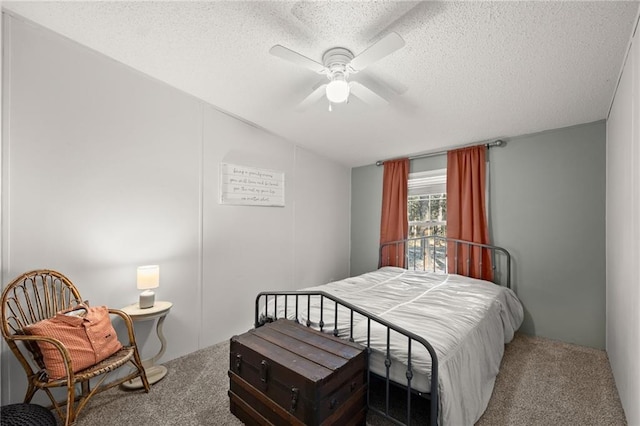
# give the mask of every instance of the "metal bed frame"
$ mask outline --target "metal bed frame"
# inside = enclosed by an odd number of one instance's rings
[[[491,256],[494,275],[493,282],[511,288],[511,256],[507,250],[498,246],[471,242],[464,240],[432,235],[412,238],[385,243],[380,245],[378,267],[391,264],[389,255],[383,255],[392,251],[388,249],[393,247],[396,254],[395,265],[401,264],[397,255],[400,251],[396,249],[402,245],[405,255],[405,265],[414,267],[409,269],[417,270],[416,266],[422,261],[422,270],[427,271],[428,259],[432,260],[431,272],[446,272],[446,269],[437,269],[437,247],[445,247],[445,257],[447,252],[446,248],[453,243],[454,261],[454,271],[449,273],[469,276],[472,262],[474,261],[472,248],[476,247],[480,249],[480,255],[477,260],[478,268],[482,275],[482,269],[483,250],[487,250]],[[466,256],[462,259],[465,264],[464,271],[460,271],[458,266],[461,247],[466,249]],[[502,259],[505,264],[503,268],[499,267]],[[415,256],[420,250],[424,254],[421,256]],[[503,272],[507,275],[503,280],[500,274]],[[503,255],[503,259],[497,257]],[[481,274],[480,279],[484,279]]]
[[[354,315],[358,315],[358,321],[367,319],[367,336],[366,351],[371,355],[371,323],[373,322],[386,327],[386,346],[385,363],[386,373],[382,377],[368,370],[366,383],[370,385],[372,377],[381,377],[385,384],[384,401],[384,410],[371,406],[369,386],[367,393],[367,408],[396,424],[410,426],[412,421],[411,396],[416,394],[429,400],[429,425],[438,425],[439,405],[438,382],[438,358],[432,345],[424,338],[328,293],[321,291],[265,291],[258,294],[255,301],[255,328],[278,319],[278,308],[283,306],[285,319],[290,313],[295,313],[295,321],[298,322],[298,313],[305,302],[309,317],[305,324],[308,328],[312,325],[311,310],[311,301],[319,299],[320,307],[317,323],[321,331],[330,333],[339,338],[337,329],[325,330],[324,313],[325,302],[334,305],[334,323],[337,327],[339,306],[349,311],[349,340],[353,342]],[[468,275],[473,261],[471,247],[479,247],[481,253],[487,249],[491,255],[494,274],[494,282],[503,281],[508,288],[511,284],[511,261],[509,252],[501,247],[436,236],[426,236],[384,243],[380,248],[379,266],[389,262],[382,257],[386,247],[404,247],[406,265],[418,266],[415,247],[421,247],[422,257],[422,270],[426,270],[428,254],[433,256],[433,269],[436,264],[437,244],[454,244],[456,270],[452,273],[457,273],[459,246],[466,246],[466,271],[461,271],[460,275]],[[424,347],[431,357],[431,373],[430,390],[428,394],[418,391],[412,387],[413,372],[411,363],[412,349],[419,345]],[[407,357],[406,384],[394,382],[390,379],[390,368],[392,361],[390,355],[390,337],[392,332],[397,333],[407,338]],[[390,388],[392,384],[406,390],[406,424],[390,414]],[[506,272],[502,274],[499,267],[506,265]],[[414,249],[410,259],[409,250],[413,245]],[[478,262],[481,271],[482,254]],[[501,280],[503,274],[507,278]]]

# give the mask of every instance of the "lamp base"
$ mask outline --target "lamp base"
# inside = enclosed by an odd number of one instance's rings
[[[155,298],[155,293],[151,290],[146,290],[140,294],[139,299],[139,305],[140,309],[145,309],[150,308],[154,306]]]

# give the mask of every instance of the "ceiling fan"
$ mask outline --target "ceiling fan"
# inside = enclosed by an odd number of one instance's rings
[[[300,66],[305,67],[317,73],[326,75],[329,81],[315,86],[313,92],[309,95],[299,104],[298,108],[303,109],[316,102],[325,94],[329,102],[329,111],[332,111],[332,104],[347,103],[351,93],[368,104],[375,105],[383,105],[388,102],[366,86],[356,81],[349,81],[349,76],[361,71],[371,64],[403,47],[405,43],[401,36],[393,32],[384,37],[356,56],[348,49],[341,47],[336,47],[329,49],[323,54],[322,63],[317,62],[292,50],[280,45],[273,46],[269,52],[273,55],[281,58]]]

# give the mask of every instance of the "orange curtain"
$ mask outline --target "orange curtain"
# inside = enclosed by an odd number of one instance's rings
[[[447,237],[484,244],[490,243],[486,213],[485,195],[486,183],[486,146],[480,145],[447,152]],[[453,243],[449,243],[447,250],[448,266],[449,273],[457,273],[487,280],[493,280],[493,273],[491,257],[489,251],[477,247],[470,250],[467,245],[458,245],[457,254]]]
[[[381,223],[380,243],[391,242],[406,239],[408,234],[408,223],[407,202],[409,166],[409,159],[399,159],[401,160],[384,161],[383,189]],[[404,244],[400,244],[396,246],[387,246],[381,254],[380,266],[392,266],[405,267],[405,257]]]

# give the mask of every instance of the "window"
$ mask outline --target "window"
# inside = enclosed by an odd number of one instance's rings
[[[446,169],[431,171],[410,173],[408,184],[408,204],[409,238],[419,238],[425,236],[446,236],[446,214],[447,210],[446,199]],[[423,241],[418,240],[410,243],[407,254],[409,267],[414,268],[441,271],[445,271],[446,253],[446,246],[442,241],[427,240]]]

